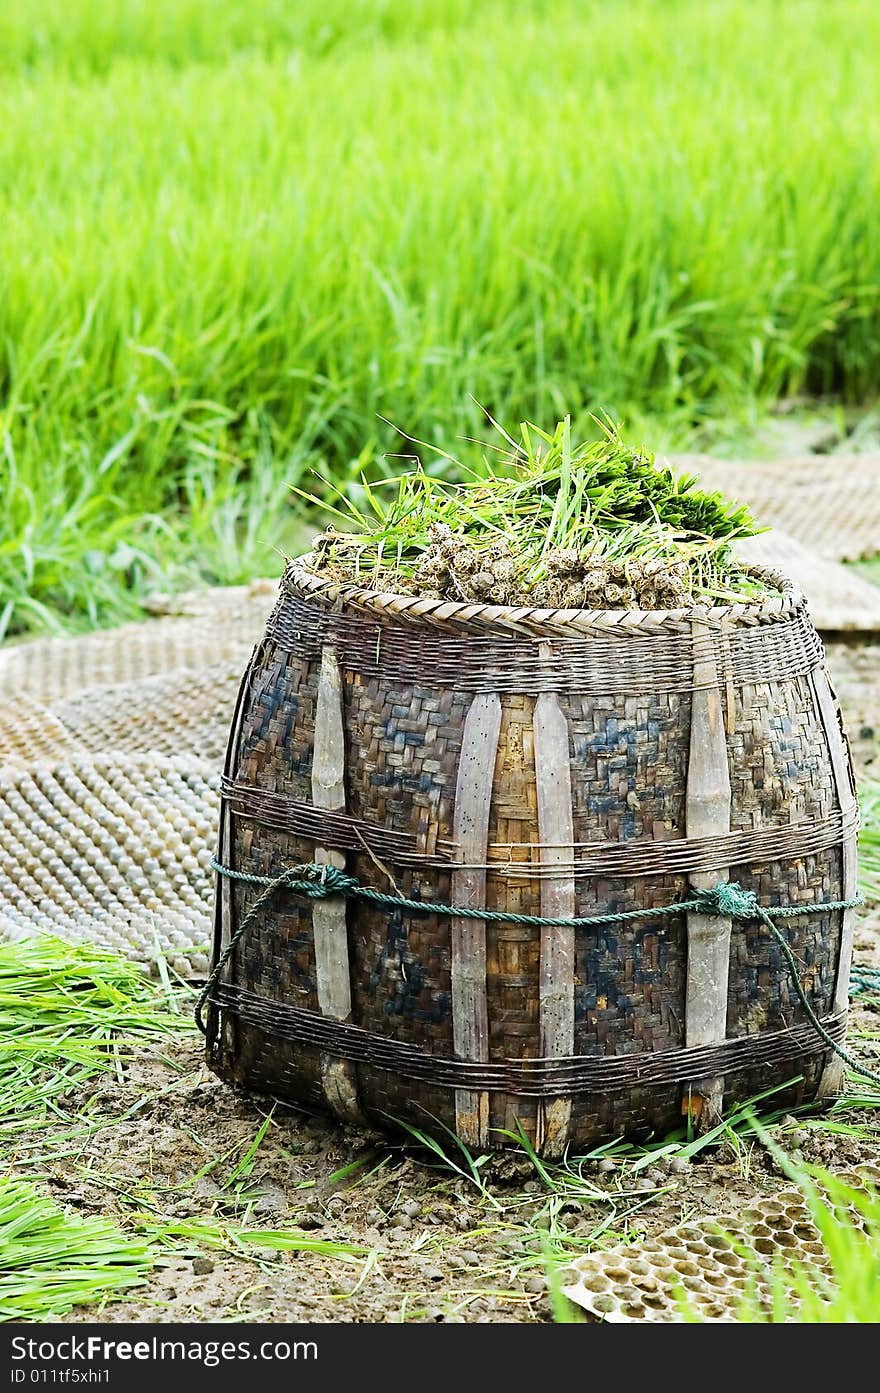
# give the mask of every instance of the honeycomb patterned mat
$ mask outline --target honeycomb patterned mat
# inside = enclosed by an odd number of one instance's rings
[[[70,941],[91,941],[147,963],[162,954],[179,973],[206,971],[213,883],[209,865],[219,813],[218,781],[229,720],[241,674],[274,600],[275,582],[257,582],[250,587],[198,592],[176,598],[169,614],[161,601],[154,605],[162,617],[81,637],[32,641],[0,651],[0,938],[17,939],[45,930]]]
[[[737,1321],[743,1302],[756,1300],[765,1312],[772,1308],[771,1271],[791,1302],[797,1300],[797,1280],[802,1274],[817,1292],[830,1274],[829,1258],[804,1193],[793,1187],[754,1202],[733,1217],[704,1217],[682,1224],[632,1246],[620,1246],[591,1253],[568,1264],[562,1274],[562,1293],[595,1320],[616,1323],[658,1322],[679,1324],[695,1319],[712,1322]],[[855,1171],[838,1173],[835,1179],[857,1190],[879,1187],[880,1169],[867,1165]],[[854,1223],[861,1227],[859,1211],[850,1205],[847,1212]]]

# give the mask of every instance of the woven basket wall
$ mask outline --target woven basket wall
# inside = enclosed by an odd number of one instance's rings
[[[798,591],[781,577],[762,573],[773,589],[762,605],[651,613],[514,609],[415,599],[326,583],[294,562],[242,684],[224,772],[220,860],[235,870],[272,877],[295,863],[330,860],[372,887],[424,900],[567,918],[667,905],[729,877],[773,906],[846,898],[855,891],[856,804],[849,756],[818,640]],[[666,1133],[688,1112],[704,1127],[723,1106],[797,1078],[776,1100],[783,1107],[837,1088],[840,1073],[805,1018],[778,948],[764,927],[692,914],[588,928],[547,928],[414,914],[333,899],[314,905],[281,891],[237,948],[211,1001],[208,1061],[223,1078],[281,1097],[317,1104],[350,1121],[405,1119],[429,1130],[441,1122],[477,1148],[500,1146],[519,1124],[546,1154],[615,1137]],[[838,1039],[844,1030],[853,911],[834,911],[782,920],[813,1008]],[[260,891],[224,877],[218,882],[215,959]]]

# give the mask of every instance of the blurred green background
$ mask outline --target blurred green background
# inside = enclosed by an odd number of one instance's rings
[[[0,484],[0,631],[74,627],[132,614],[145,590],[201,580],[231,582],[279,570],[275,548],[294,547],[303,524],[287,486],[312,483],[310,469],[356,489],[360,470],[390,471],[402,440],[389,423],[465,455],[461,437],[486,435],[482,406],[504,422],[551,423],[568,411],[586,429],[590,410],[605,407],[651,445],[733,448],[781,397],[870,403],[880,371],[880,7],[871,0],[343,0],[21,0],[0,10]]]

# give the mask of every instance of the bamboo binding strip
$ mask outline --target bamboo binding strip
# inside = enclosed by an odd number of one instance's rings
[[[528,843],[487,842],[486,851],[493,859],[468,863],[454,838],[437,839],[433,854],[421,850],[417,836],[381,826],[229,780],[221,780],[221,796],[238,818],[315,841],[319,834],[327,846],[347,851],[369,850],[391,865],[407,868],[466,866],[474,871],[491,869],[494,875],[534,878],[557,878],[563,867],[575,880],[592,877],[613,879],[656,876],[679,872],[722,870],[744,864],[811,855],[854,838],[858,827],[858,807],[853,798],[846,801],[846,811],[830,810],[821,821],[802,820],[751,832],[721,832],[707,837],[683,836],[667,841],[598,842],[553,844],[537,839]],[[531,853],[571,851],[568,859],[558,856],[525,863],[504,859],[504,851],[512,855],[515,847],[527,847]]]
[[[624,1091],[633,1087],[685,1084],[698,1071],[701,1076],[751,1070],[790,1060],[792,1055],[821,1053],[824,1047],[811,1025],[800,1025],[787,1030],[725,1040],[709,1046],[629,1056],[531,1058],[479,1062],[428,1055],[418,1047],[280,1003],[222,984],[215,998],[224,1011],[276,1038],[311,1044],[350,1062],[370,1063],[379,1068],[460,1093],[511,1093],[534,1099],[564,1099],[604,1091]],[[828,1017],[822,1023],[837,1042],[845,1036],[846,1012]]]

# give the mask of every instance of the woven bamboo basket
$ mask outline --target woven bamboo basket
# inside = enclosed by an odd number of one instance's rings
[[[297,863],[331,864],[381,892],[438,904],[567,919],[669,906],[729,878],[771,906],[806,906],[855,894],[857,807],[848,748],[818,639],[798,589],[775,572],[759,572],[769,589],[762,603],[671,611],[554,611],[427,600],[327,582],[294,561],[242,682],[224,771],[219,861],[236,873],[271,878]],[[224,1079],[286,1099],[320,1105],[348,1123],[407,1121],[424,1129],[451,1128],[472,1148],[502,1147],[520,1127],[546,1155],[620,1136],[663,1135],[689,1114],[702,1127],[726,1105],[785,1083],[774,1102],[786,1106],[838,1091],[841,1066],[809,1023],[780,949],[763,925],[692,912],[597,926],[539,926],[442,915],[331,898],[313,902],[281,889],[254,918],[211,990],[207,1027],[209,1063]],[[835,1041],[844,1037],[854,910],[819,910],[781,921],[813,1010]],[[218,878],[214,952],[216,963],[261,890],[225,875]]]

